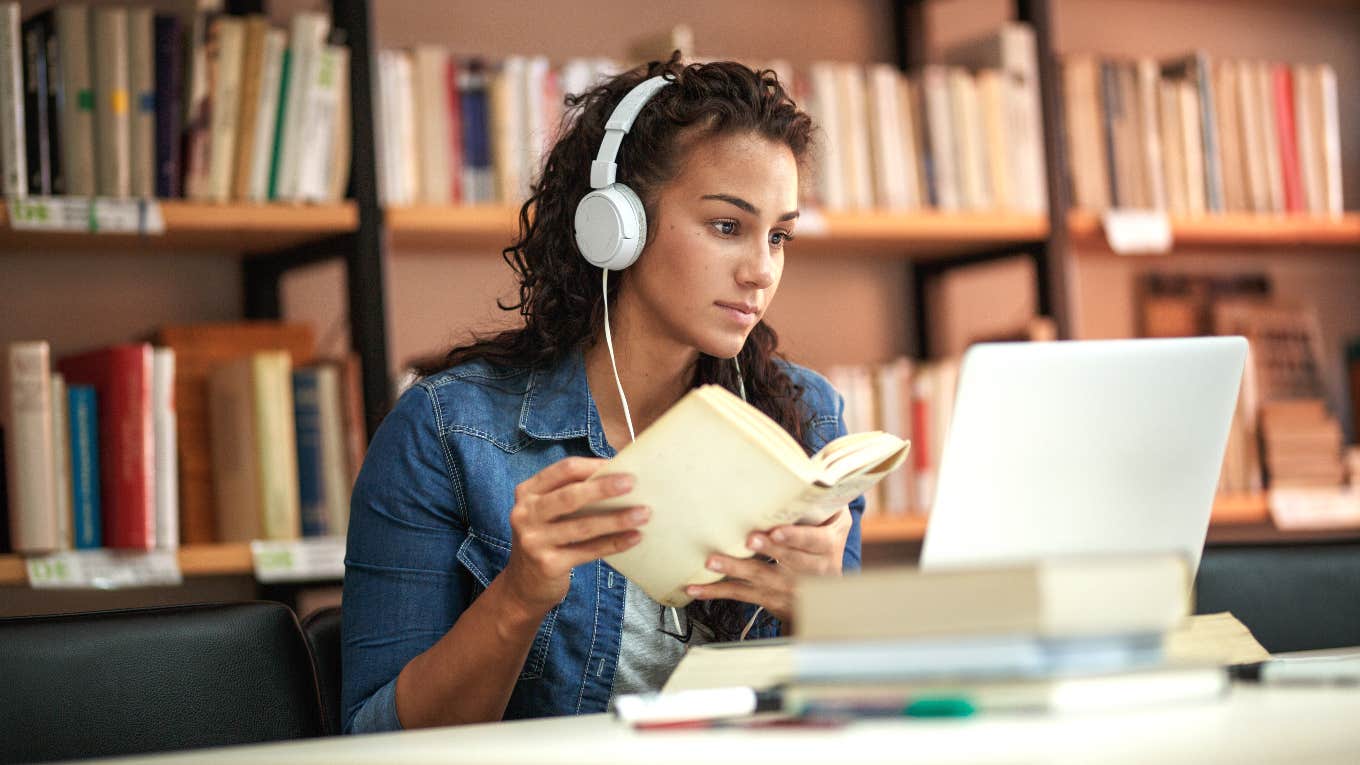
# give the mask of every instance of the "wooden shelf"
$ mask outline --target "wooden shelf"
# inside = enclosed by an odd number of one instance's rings
[[[1214,529],[1269,526],[1270,522],[1266,495],[1262,494],[1224,495],[1216,499],[1211,518],[1211,525]],[[923,540],[928,516],[913,514],[898,514],[872,516],[864,521],[861,530],[863,543],[917,542]]]
[[[121,233],[71,233],[16,231],[9,227],[8,210],[0,205],[0,251],[42,253],[53,250],[183,251],[192,250],[242,253],[277,250],[333,235],[353,232],[358,226],[357,210],[352,202],[316,205],[270,204],[214,204],[165,199],[159,203],[166,228],[164,234],[152,236]]]
[[[928,259],[988,250],[1041,240],[1048,234],[1047,220],[1043,216],[994,213],[949,213],[923,212],[906,214],[884,213],[809,213],[799,227],[797,250],[842,254],[870,254]],[[517,232],[517,208],[498,206],[442,207],[416,206],[387,209],[386,217],[393,247],[398,250],[497,250],[510,244]]]
[[[177,553],[182,576],[189,577],[231,575],[248,575],[253,573],[253,562],[249,543],[225,543],[182,547]],[[0,555],[0,586],[27,585],[26,567],[21,555]]]
[[[1209,215],[1193,218],[1173,218],[1171,222],[1174,247],[1206,249],[1232,248],[1236,249],[1273,247],[1350,248],[1360,247],[1360,213],[1353,212],[1336,219],[1319,217],[1242,214]],[[1097,245],[1102,250],[1107,249],[1099,214],[1085,211],[1071,211],[1068,216],[1069,235],[1075,241]]]

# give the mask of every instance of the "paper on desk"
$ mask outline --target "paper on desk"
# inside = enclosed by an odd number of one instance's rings
[[[1245,626],[1229,612],[1191,616],[1177,629],[1166,634],[1165,651],[1168,660],[1191,663],[1209,663],[1228,665],[1256,663],[1269,660],[1271,656],[1259,643]]]
[[[692,647],[688,650],[666,683],[662,690],[668,692],[738,686],[760,689],[769,688],[787,681],[792,677],[793,655],[793,643],[782,639]]]

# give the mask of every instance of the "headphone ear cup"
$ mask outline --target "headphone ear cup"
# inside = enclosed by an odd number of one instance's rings
[[[574,222],[576,243],[582,255],[593,265],[611,270],[622,270],[634,263],[645,245],[646,233],[645,211],[638,196],[624,184],[615,184],[593,191],[583,197],[576,210]]]

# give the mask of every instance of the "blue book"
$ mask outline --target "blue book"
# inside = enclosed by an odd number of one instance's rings
[[[330,532],[326,511],[323,477],[323,458],[317,371],[313,369],[297,369],[292,372],[293,391],[301,525],[303,536],[325,536]]]
[[[93,386],[71,385],[67,387],[68,424],[70,435],[70,453],[72,476],[72,504],[74,545],[76,549],[94,549],[102,546],[101,506],[100,502],[98,425],[96,392]]]

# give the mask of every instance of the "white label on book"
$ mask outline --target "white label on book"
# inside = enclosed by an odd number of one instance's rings
[[[122,551],[107,549],[64,551],[27,559],[26,563],[29,585],[36,589],[115,589],[152,586],[177,586],[183,582],[176,551],[172,550],[134,551]]]
[[[253,562],[256,579],[263,583],[292,581],[301,581],[344,578],[345,537],[315,537],[296,540],[256,540],[251,543]]]
[[[1269,491],[1269,504],[1272,518],[1277,528],[1284,530],[1321,530],[1360,526],[1360,488],[1276,488]]]
[[[1120,255],[1153,255],[1170,253],[1172,246],[1172,233],[1168,215],[1163,211],[1120,209],[1111,209],[1104,212],[1102,223],[1111,251]]]
[[[70,197],[28,197],[9,199],[9,211],[10,226],[15,230],[90,233],[132,233],[144,235],[164,234],[164,221],[158,201],[149,199],[125,199]]]

